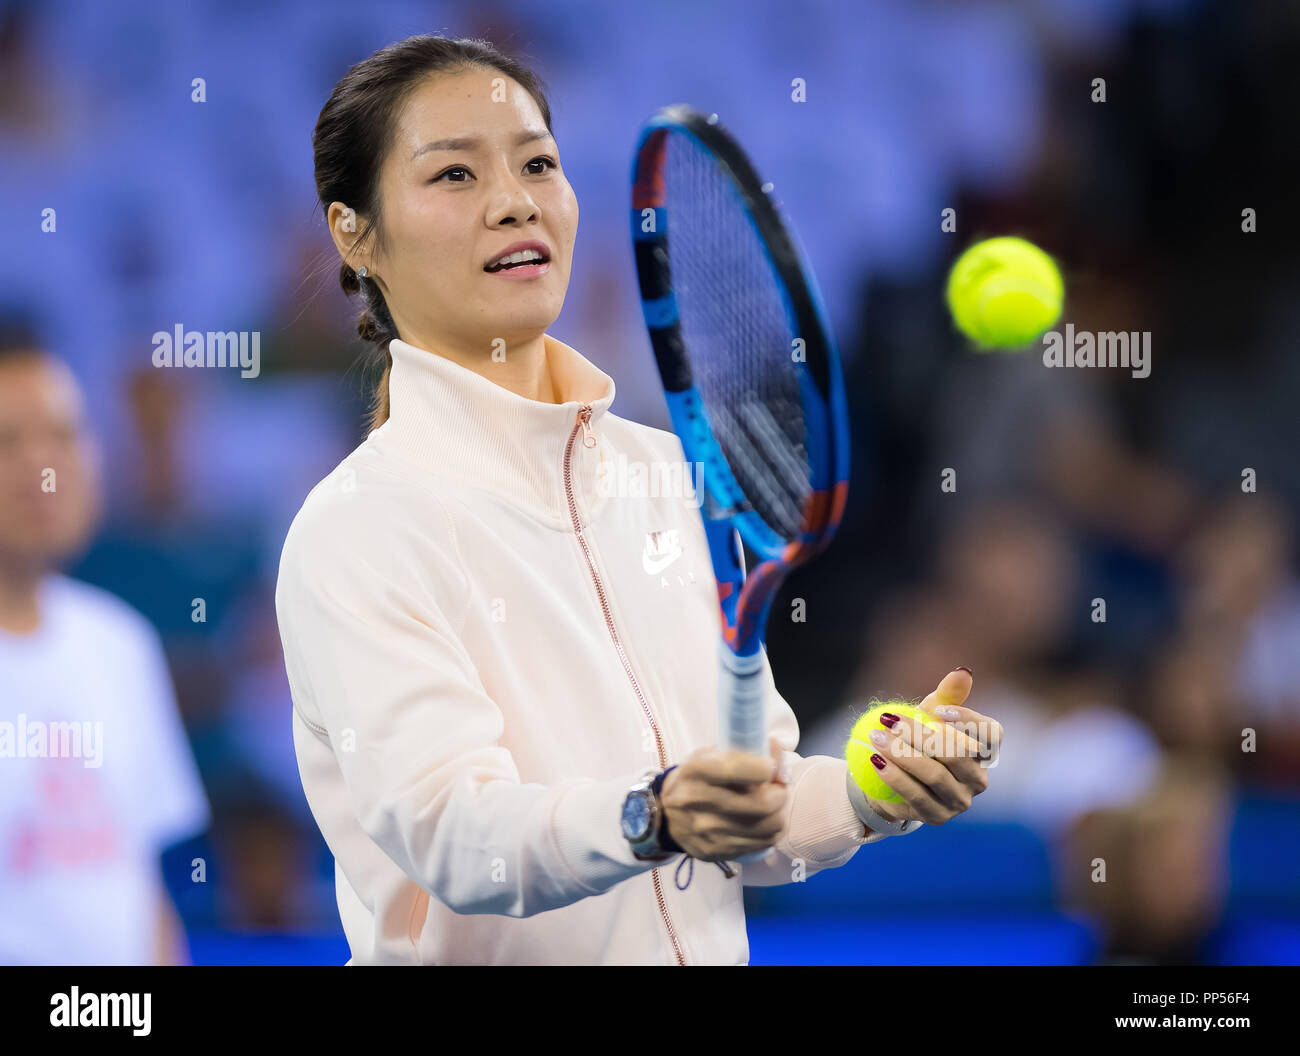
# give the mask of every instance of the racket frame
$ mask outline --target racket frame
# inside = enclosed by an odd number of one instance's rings
[[[742,684],[758,676],[766,621],[775,595],[790,570],[812,558],[829,544],[842,517],[847,497],[849,443],[846,401],[839,358],[821,295],[801,246],[770,198],[771,184],[763,184],[740,146],[715,119],[680,103],[660,110],[643,127],[634,156],[632,230],[643,314],[664,388],[670,417],[688,462],[702,464],[702,514],[717,586],[724,649],[722,674],[732,673]],[[792,331],[804,341],[804,359],[794,361],[805,422],[811,486],[796,539],[786,540],[749,506],[715,436],[692,373],[671,281],[670,214],[664,168],[671,134],[683,134],[710,153],[730,179],[774,271]],[[741,540],[759,559],[746,575]]]

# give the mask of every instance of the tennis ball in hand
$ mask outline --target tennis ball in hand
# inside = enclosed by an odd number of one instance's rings
[[[871,731],[878,728],[890,732],[879,719],[880,715],[887,712],[898,716],[905,721],[917,719],[927,725],[942,729],[946,726],[943,721],[912,704],[902,701],[890,701],[872,705],[855,723],[845,747],[845,755],[850,772],[860,790],[869,798],[888,803],[903,803],[904,798],[883,781],[869,757],[876,752],[891,761],[895,761],[888,749],[879,749],[870,740]]]
[[[1011,349],[1025,346],[1049,329],[1060,317],[1064,290],[1061,274],[1052,258],[1032,243],[1018,237],[999,237],[977,243],[964,251],[953,266],[948,279],[946,297],[954,322],[980,349],[999,348]]]

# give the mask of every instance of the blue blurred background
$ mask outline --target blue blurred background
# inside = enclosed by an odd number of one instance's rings
[[[784,588],[808,603],[808,623],[773,626],[769,651],[780,688],[802,718],[802,753],[838,754],[854,714],[870,697],[918,697],[957,663],[975,670],[974,707],[1003,721],[1009,740],[988,792],[958,822],[862,850],[847,867],[788,887],[747,891],[753,963],[906,963],[1300,963],[1300,571],[1294,528],[1300,505],[1300,280],[1294,115],[1300,111],[1300,10],[1293,5],[1171,0],[662,1],[656,4],[290,0],[0,2],[0,314],[23,318],[79,375],[105,455],[108,505],[100,533],[70,572],[129,601],[162,633],[184,722],[212,809],[212,828],[163,856],[195,963],[341,963],[348,957],[333,898],[333,865],[300,791],[272,596],[281,542],[307,491],[362,439],[367,376],[312,185],[311,128],[335,80],[378,47],[417,32],[482,37],[537,68],[548,86],[562,160],[582,208],[572,285],[554,332],[616,378],[618,414],[665,428],[668,421],[640,319],[628,237],[628,165],[640,121],[671,101],[717,112],[753,154],[813,259],[846,363],[856,442],[848,515],[834,547]],[[1066,319],[1082,329],[1150,331],[1153,372],[1046,370],[1038,356],[975,356],[952,328],[942,304],[943,276],[961,247],[997,233],[1028,236],[1059,258],[1067,279]],[[151,334],[174,327],[262,333],[262,375],[153,369]],[[1100,855],[1112,866],[1106,885],[1089,883],[1089,862]],[[58,206],[58,233],[41,232],[41,209]],[[207,883],[190,882],[193,857],[212,863]],[[957,466],[958,492],[940,491],[941,470]],[[190,599],[207,599],[206,621],[193,622]],[[1242,752],[1242,729],[1258,731],[1257,751]],[[1258,493],[1242,493],[1245,468],[1257,472]],[[1258,231],[1242,231],[1243,209],[1257,210]],[[1089,618],[1097,597],[1107,599],[1106,623]]]

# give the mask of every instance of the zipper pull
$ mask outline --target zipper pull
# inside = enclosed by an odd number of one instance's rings
[[[590,404],[583,404],[579,412],[579,416],[584,432],[583,445],[588,448],[597,446],[597,439],[589,424],[592,408]]]

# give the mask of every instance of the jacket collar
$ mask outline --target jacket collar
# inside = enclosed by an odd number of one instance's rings
[[[451,360],[396,339],[390,341],[389,419],[374,435],[428,472],[494,493],[560,527],[572,526],[564,479],[566,453],[573,430],[578,427],[571,458],[571,481],[576,504],[584,515],[598,505],[596,486],[600,461],[607,457],[608,443],[600,443],[600,421],[616,395],[613,380],[574,349],[549,335],[544,335],[545,349],[558,404],[528,399]],[[579,412],[583,404],[591,404],[590,428],[597,438],[595,448],[584,447]]]

